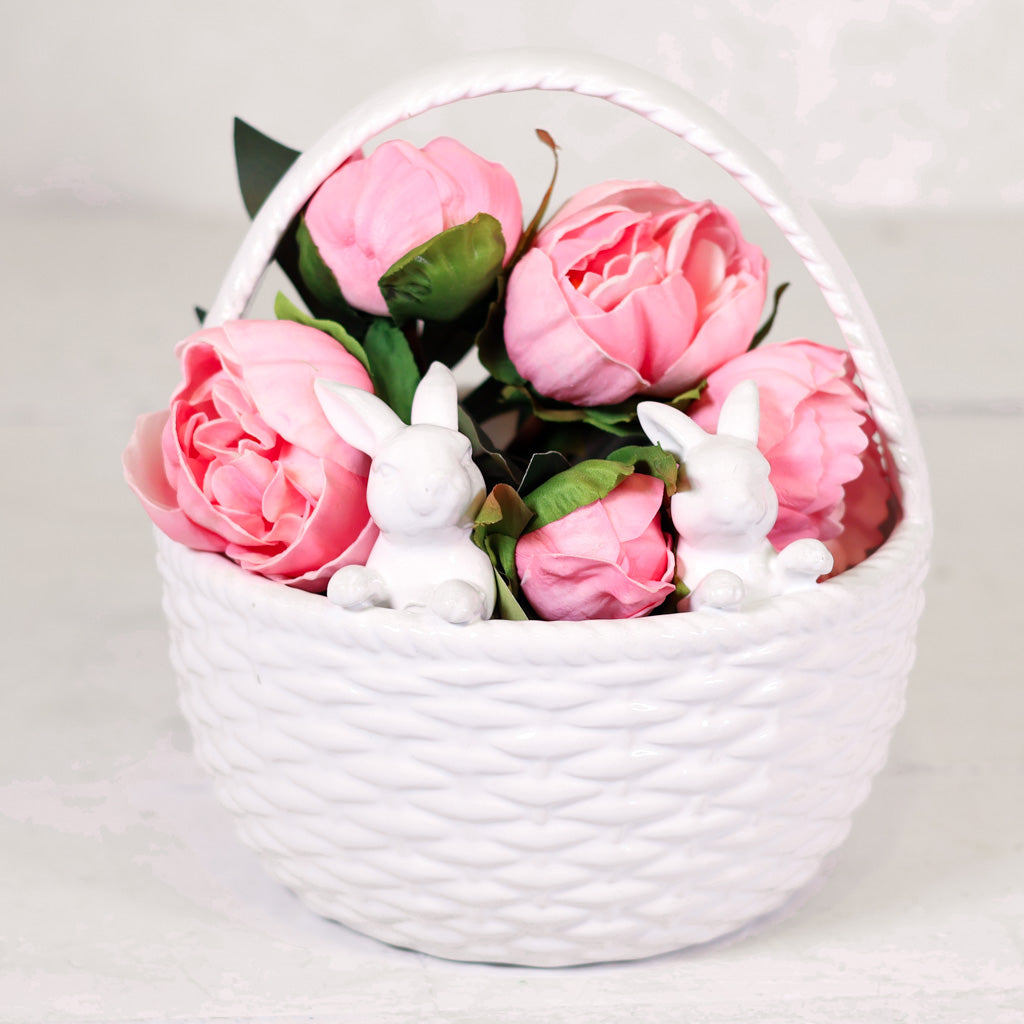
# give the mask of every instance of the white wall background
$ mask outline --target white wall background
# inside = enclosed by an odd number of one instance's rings
[[[174,3],[121,0],[53,0],[7,12],[0,40],[0,137],[4,138],[0,201],[20,208],[68,204],[177,208],[235,216],[239,208],[230,155],[230,120],[235,113],[301,149],[351,104],[401,76],[442,59],[482,49],[542,45],[606,53],[677,81],[717,108],[772,156],[812,199],[848,205],[987,208],[1024,205],[1024,5],[1016,0],[588,0],[288,0],[180,0]],[[591,129],[580,142],[630,144],[635,128]],[[489,130],[500,136],[508,127],[502,117]]]

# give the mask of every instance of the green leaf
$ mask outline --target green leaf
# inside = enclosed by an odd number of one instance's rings
[[[530,525],[530,532],[559,519],[578,509],[592,504],[608,495],[619,483],[633,472],[633,467],[615,461],[594,459],[585,461],[551,478],[523,498],[527,504],[536,514]]]
[[[773,306],[771,313],[765,322],[759,329],[755,335],[749,347],[748,351],[757,347],[767,336],[775,320],[779,307],[781,297],[790,286],[790,282],[786,282],[778,286],[774,293]]]
[[[410,422],[413,396],[421,378],[417,364],[407,339],[402,331],[387,319],[377,318],[371,322],[363,342],[375,393],[397,413],[406,424]]]
[[[291,321],[315,328],[329,335],[339,342],[346,350],[358,360],[372,377],[372,372],[369,360],[363,346],[357,341],[339,324],[330,320],[311,317],[289,300],[283,293],[279,292],[274,301],[274,313],[278,319]]]
[[[270,193],[301,153],[268,137],[236,116],[234,120],[234,148],[238,178],[244,204],[250,217],[254,217]]]
[[[670,497],[676,492],[680,468],[676,458],[658,445],[642,446],[635,445],[624,447],[612,452],[607,456],[608,460],[630,466],[636,471],[658,478],[666,485],[666,496]]]
[[[207,315],[207,311],[198,305],[194,307],[194,311],[200,325],[201,327],[204,323]]]
[[[483,300],[494,284],[501,269],[506,247],[500,223],[491,214],[479,213],[469,221],[445,230],[405,255],[389,268],[379,280],[379,285],[392,317],[400,324],[412,320],[453,322],[474,305]]]

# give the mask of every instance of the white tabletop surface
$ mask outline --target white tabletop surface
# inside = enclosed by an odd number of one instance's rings
[[[1024,530],[1024,361],[1019,303],[1022,218],[834,213],[828,216],[882,323],[918,414],[932,473],[937,532],[918,657],[889,761],[846,842],[814,884],[780,915],[723,942],[642,962],[542,971],[459,964],[390,948],[313,915],[268,877],[238,841],[192,756],[169,665],[149,523],[121,479],[119,457],[136,415],[164,405],[177,376],[171,345],[194,328],[190,305],[209,301],[242,223],[204,222],[179,213],[135,214],[116,208],[48,208],[27,203],[4,218],[4,398],[0,411],[6,582],[0,592],[0,1021],[339,1021],[504,1024],[508,1022],[922,1022],[1024,1022],[1024,675],[1022,671]]]

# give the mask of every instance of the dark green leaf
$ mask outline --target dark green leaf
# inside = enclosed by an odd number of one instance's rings
[[[506,247],[500,223],[491,214],[479,213],[468,222],[445,230],[402,257],[381,276],[379,285],[392,317],[400,324],[412,320],[453,321],[483,299],[491,289],[501,269]]]
[[[556,451],[537,452],[531,456],[519,488],[522,493],[529,493],[537,489],[542,484],[552,477],[570,468],[570,463],[563,453]]]
[[[633,467],[609,460],[587,460],[551,478],[524,498],[525,502],[536,514],[530,525],[530,532],[561,518],[577,509],[592,504],[608,495],[619,483],[633,472]]]
[[[427,320],[422,322],[420,337],[421,356],[424,366],[437,361],[454,368],[474,345],[478,336],[488,317],[496,288],[492,288],[490,295],[470,308],[454,321],[444,322]]]
[[[201,327],[203,325],[206,318],[207,312],[206,310],[198,306],[194,306],[194,311]]]
[[[375,393],[393,409],[406,423],[410,422],[413,396],[421,378],[413,353],[403,332],[387,319],[375,318],[367,330],[363,345],[368,360]]]
[[[242,120],[236,117],[234,121],[234,146],[237,172],[244,205],[249,215],[253,217],[281,178],[299,156],[299,152],[273,140]]]
[[[483,327],[476,337],[477,352],[481,363],[496,380],[506,385],[521,386],[526,383],[524,378],[519,374],[507,353],[504,338],[504,302],[506,279],[503,275],[498,278],[497,296],[491,304]]]
[[[348,334],[340,324],[330,320],[313,318],[300,309],[283,294],[279,292],[274,301],[274,313],[278,319],[291,321],[312,327],[328,334],[336,340],[352,355],[358,360],[372,377],[370,362],[362,345]]]
[[[765,322],[759,329],[755,335],[748,350],[752,350],[758,346],[765,338],[768,334],[773,324],[777,314],[781,297],[790,286],[790,282],[786,282],[778,286],[774,293],[773,304],[772,310],[769,316]]]
[[[498,483],[505,483],[515,487],[519,482],[520,476],[508,461],[504,455],[464,408],[460,405],[458,409],[458,430],[470,440],[474,457],[484,474],[485,478],[492,486]]]

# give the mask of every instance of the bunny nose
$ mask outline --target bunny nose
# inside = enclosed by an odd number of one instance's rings
[[[414,511],[421,516],[426,516],[436,509],[439,497],[445,484],[445,474],[435,472],[431,474],[418,486],[410,492],[410,504]]]

